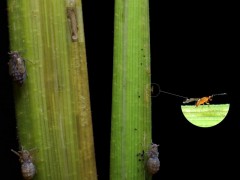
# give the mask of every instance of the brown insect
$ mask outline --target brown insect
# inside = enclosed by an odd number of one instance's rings
[[[209,96],[207,97],[203,97],[198,99],[195,105],[196,105],[197,108],[199,105],[208,104],[209,106],[209,102],[212,101],[213,96]]]
[[[74,8],[70,7],[68,7],[67,10],[67,16],[69,20],[71,26],[70,31],[71,29],[71,35],[72,41],[77,41],[78,37],[78,28],[77,21],[76,12]]]
[[[201,98],[186,98],[183,102],[184,104],[189,103],[195,101],[196,101],[195,106],[198,107],[200,105],[206,104],[209,105],[210,103],[210,101],[212,101],[214,96],[218,96],[227,95],[227,93],[220,93],[218,94],[214,94],[210,96],[206,96]]]
[[[159,156],[158,147],[159,145],[152,143],[150,148],[147,153],[148,161],[147,159],[146,166],[148,171],[151,175],[156,174],[159,170],[160,166],[160,162],[158,156]]]
[[[22,86],[24,81],[25,81],[27,74],[26,70],[25,61],[20,55],[18,51],[11,51],[10,53],[9,51],[10,59],[8,63],[9,67],[9,74],[12,78],[18,85]]]
[[[10,150],[14,153],[19,156],[19,160],[21,164],[21,168],[22,174],[25,180],[31,180],[34,176],[36,173],[36,169],[34,163],[33,165],[33,161],[32,156],[30,152],[34,150],[35,148],[28,151],[29,150],[24,150],[22,146],[22,150],[17,152],[18,151],[16,151],[12,149]]]
[[[208,104],[209,106],[209,102],[212,101],[212,97],[214,96],[207,96],[209,97],[195,98],[188,98],[184,100],[186,101],[183,101],[184,104],[189,103],[195,101],[196,101],[195,106],[198,107],[199,105]]]

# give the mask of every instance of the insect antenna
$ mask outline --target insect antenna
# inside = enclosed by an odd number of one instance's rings
[[[12,152],[18,156],[20,156],[19,152],[15,151],[16,150],[11,149]]]
[[[220,93],[218,94],[214,94],[211,96],[216,96],[223,95],[227,95],[227,93]]]

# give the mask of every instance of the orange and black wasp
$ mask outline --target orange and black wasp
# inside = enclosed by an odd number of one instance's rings
[[[176,94],[171,93],[166,91],[161,90],[159,85],[155,83],[152,84],[155,85],[158,87],[159,91],[157,94],[157,95],[151,97],[155,97],[158,96],[161,92],[167,94],[174,96],[181,97],[179,98],[184,98],[185,100],[184,99],[183,104],[191,103],[192,102],[196,102],[195,105],[197,107],[201,105],[207,104],[208,106],[210,103],[210,101],[212,101],[214,96],[227,95],[227,93],[221,93],[215,94],[208,96],[206,96],[198,98],[190,98]],[[152,87],[152,92],[153,90],[153,85]]]
[[[218,94],[214,94],[210,96],[207,96],[199,98],[186,98],[183,102],[184,104],[192,102],[196,102],[195,105],[197,108],[199,105],[203,105],[205,104],[209,105],[210,103],[210,101],[212,101],[214,96],[223,95],[227,95],[227,93],[220,93]]]

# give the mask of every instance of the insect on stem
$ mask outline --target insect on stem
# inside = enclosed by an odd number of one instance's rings
[[[158,157],[159,156],[158,147],[159,145],[152,143],[148,151],[147,150],[147,155],[148,159],[146,163],[147,170],[151,175],[155,174],[159,171],[160,167],[160,161]]]
[[[71,7],[67,7],[67,16],[70,22],[71,35],[72,41],[77,41],[78,37],[78,31],[77,20],[76,15],[75,8]]]
[[[27,73],[25,63],[25,59],[23,59],[18,51],[12,51],[8,53],[10,55],[10,59],[8,63],[9,67],[9,74],[12,78],[12,80],[18,84],[20,86],[22,86],[27,76]]]
[[[36,168],[33,162],[32,153],[33,150],[36,150],[36,148],[35,148],[28,150],[27,150],[22,147],[22,150],[16,151],[12,149],[10,150],[19,157],[19,160],[21,164],[21,169],[23,177],[25,180],[29,180],[33,179],[34,175],[35,177],[36,172]]]

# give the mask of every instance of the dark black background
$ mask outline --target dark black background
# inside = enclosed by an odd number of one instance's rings
[[[176,179],[193,179],[197,178],[214,179],[225,176],[229,179],[236,179],[240,177],[239,172],[240,167],[239,162],[240,158],[239,137],[240,123],[239,107],[238,103],[239,99],[239,67],[238,63],[239,57],[239,33],[236,4],[195,1],[191,3],[178,3],[174,2],[164,3],[154,0],[150,0],[151,57],[152,65],[152,82],[159,84],[162,90],[188,97],[199,97],[216,93],[227,93],[230,105],[230,109],[225,119],[219,124],[210,128],[200,128],[189,123],[182,114],[180,106],[183,99],[162,93],[158,97],[152,98],[153,142],[159,144],[161,167],[159,172],[152,179]],[[91,0],[83,0],[83,11],[89,79],[96,156],[98,175],[99,180],[109,180],[109,169],[111,102],[113,47],[113,30],[114,0],[103,1]],[[0,41],[0,110],[1,114],[0,137],[1,146],[0,150],[1,160],[1,175],[13,179],[19,179],[20,175],[19,167],[16,167],[17,159],[10,151],[11,148],[17,148],[14,107],[11,82],[9,78],[7,64],[9,48],[6,2],[0,0]]]

